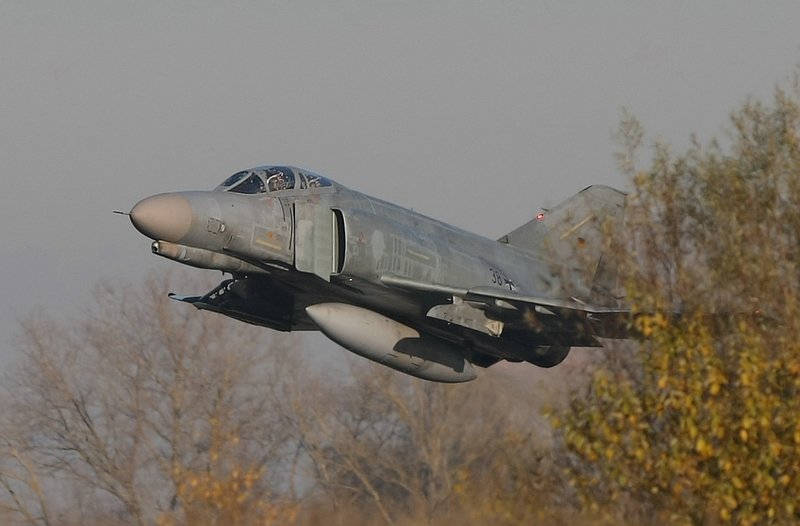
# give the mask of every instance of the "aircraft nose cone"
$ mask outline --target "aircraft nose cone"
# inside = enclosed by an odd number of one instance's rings
[[[145,198],[134,206],[130,213],[130,219],[135,228],[150,239],[174,242],[179,242],[188,232],[192,223],[192,209],[187,199],[179,194],[169,193]]]

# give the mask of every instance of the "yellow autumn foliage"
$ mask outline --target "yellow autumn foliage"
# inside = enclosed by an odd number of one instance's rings
[[[627,271],[625,288],[634,307],[633,330],[638,336],[625,366],[610,364],[598,371],[587,394],[575,399],[569,409],[558,416],[561,435],[572,455],[571,478],[586,508],[606,506],[621,518],[637,515],[662,524],[796,524],[800,522],[800,392],[800,139],[800,91],[796,85],[777,91],[771,104],[749,101],[733,114],[730,136],[724,143],[694,144],[685,154],[675,155],[664,145],[657,146],[652,168],[636,173],[627,217],[629,232],[621,263]]]
[[[196,526],[229,525],[228,524],[269,526],[295,524],[299,509],[298,503],[281,502],[270,499],[268,494],[258,489],[259,482],[264,478],[264,470],[252,468],[234,468],[216,473],[212,470],[196,471],[187,471],[181,474],[177,490],[177,497],[181,504],[181,513],[167,513],[158,518],[158,526],[176,526],[180,524],[188,524]]]

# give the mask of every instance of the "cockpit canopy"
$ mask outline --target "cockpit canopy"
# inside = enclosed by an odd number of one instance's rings
[[[238,172],[227,179],[215,190],[220,191],[228,191],[236,193],[250,194],[319,188],[332,186],[332,182],[324,177],[305,170],[283,166],[262,166]]]

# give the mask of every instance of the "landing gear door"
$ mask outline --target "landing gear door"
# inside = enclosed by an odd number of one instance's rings
[[[312,273],[329,282],[334,269],[334,263],[333,215],[330,208],[323,206],[306,203],[294,203],[294,212],[295,266],[298,271]]]

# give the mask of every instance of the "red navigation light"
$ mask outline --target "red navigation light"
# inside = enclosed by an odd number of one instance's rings
[[[537,214],[536,219],[540,221],[544,219],[545,216],[543,212],[541,212]]]

